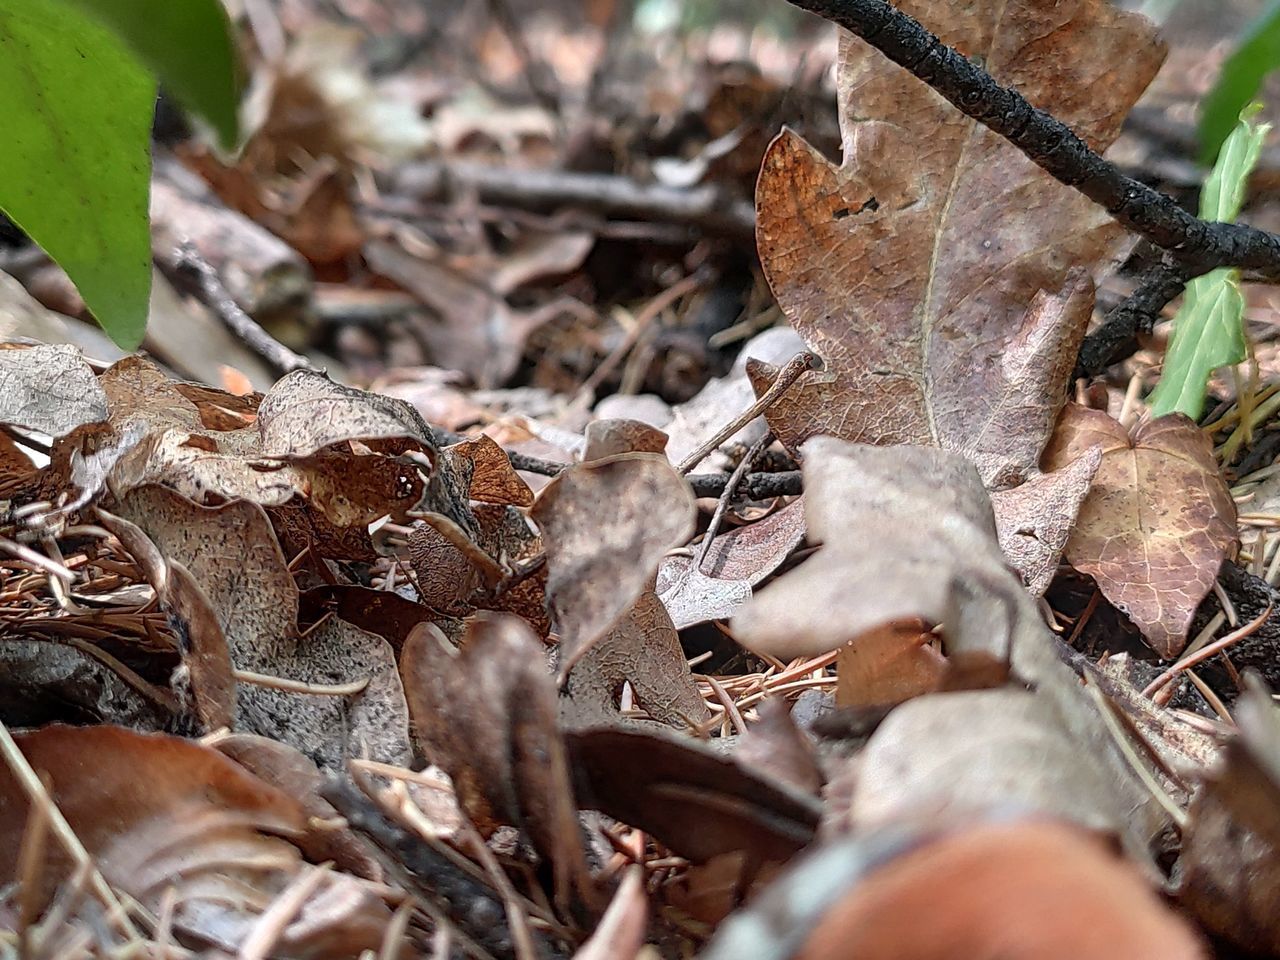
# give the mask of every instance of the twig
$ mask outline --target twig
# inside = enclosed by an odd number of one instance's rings
[[[1074,374],[1078,378],[1092,378],[1113,364],[1131,356],[1138,348],[1137,337],[1139,333],[1150,333],[1165,306],[1181,292],[1190,274],[1185,268],[1161,263],[1146,274],[1133,294],[1109,311],[1100,327],[1085,338],[1080,349]]]
[[[694,570],[700,570],[714,538],[717,533],[737,488],[752,465],[774,439],[772,432],[766,431],[765,435],[750,447],[728,479],[717,503],[715,511],[709,523],[692,566]]]
[[[1041,168],[1106,209],[1119,223],[1166,251],[1193,277],[1223,265],[1255,270],[1270,279],[1280,279],[1280,237],[1245,225],[1201,221],[1161,192],[1128,177],[1094,151],[1064,123],[1032,105],[1016,91],[1000,85],[978,65],[945,44],[916,21],[883,0],[790,0],[793,4],[846,28],[927,84],[966,115],[1008,140]]]
[[[406,166],[398,173],[391,192],[410,195],[422,200],[443,199],[455,194],[473,194],[483,203],[532,210],[571,206],[593,210],[603,215],[691,225],[707,233],[745,239],[754,238],[755,214],[752,202],[732,196],[717,186],[707,185],[684,189],[657,184],[643,184],[619,175],[546,170],[522,170],[476,164],[423,162]]]
[[[191,242],[182,242],[177,251],[170,279],[180,288],[194,296],[209,309],[226,328],[282,375],[300,369],[315,369],[309,360],[291,350],[272,336],[237,304],[210,263],[199,253]]]
[[[767,390],[754,404],[693,451],[676,467],[679,473],[686,475],[712,451],[775,403],[795,382],[802,374],[810,370],[821,369],[823,362],[817,354],[803,350],[795,356],[783,367]]]

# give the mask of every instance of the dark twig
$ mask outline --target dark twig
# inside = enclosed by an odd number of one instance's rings
[[[1126,299],[1109,311],[1100,327],[1084,339],[1080,349],[1074,376],[1088,378],[1095,376],[1111,365],[1132,355],[1137,348],[1137,335],[1150,333],[1164,306],[1181,292],[1188,278],[1185,268],[1160,264],[1143,277],[1137,290]]]
[[[1018,147],[1030,159],[1065,185],[1073,187],[1106,209],[1121,224],[1166,251],[1192,276],[1226,265],[1255,270],[1273,280],[1280,279],[1280,237],[1245,225],[1202,221],[1156,190],[1128,177],[1094,151],[1065,124],[1028,103],[1019,93],[996,83],[982,68],[945,44],[915,21],[884,0],[790,0],[793,4],[848,29],[938,92],[961,111]]]
[[[733,197],[717,186],[707,185],[685,189],[656,184],[643,184],[619,175],[546,170],[522,170],[476,164],[423,162],[406,166],[396,176],[392,191],[425,200],[443,199],[457,193],[474,193],[482,203],[526,210],[541,210],[560,207],[580,207],[608,216],[691,225],[707,233],[746,239],[754,237],[754,208],[752,202]]]
[[[300,369],[315,369],[310,362],[275,339],[237,304],[226,288],[217,272],[190,242],[184,242],[179,247],[170,278],[177,287],[192,295],[207,307],[231,332],[282,375]]]
[[[703,539],[693,564],[695,570],[701,569],[711,545],[721,525],[730,503],[739,485],[754,463],[772,442],[774,438],[771,431],[767,431],[747,451],[738,465],[730,475],[720,496],[714,513],[704,534]]]

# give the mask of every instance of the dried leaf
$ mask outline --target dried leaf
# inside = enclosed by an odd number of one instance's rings
[[[54,726],[14,737],[33,767],[50,778],[54,800],[106,879],[158,914],[166,892],[176,887],[173,918],[176,928],[232,951],[237,950],[267,907],[306,867],[289,837],[301,837],[307,824],[303,810],[293,798],[261,781],[217,751],[180,738],[104,726],[76,728]],[[380,900],[349,877],[329,876],[285,927],[277,946],[283,955],[342,959],[377,947],[390,914]],[[9,881],[27,816],[28,799],[6,767],[0,767],[0,870]],[[45,871],[46,880],[64,879],[66,867]]]
[[[314,696],[243,684],[238,689],[236,727],[290,744],[324,766],[339,766],[349,737],[373,758],[397,764],[409,758],[407,710],[392,651],[384,640],[331,617],[302,639],[297,629],[298,591],[263,509],[244,500],[204,509],[166,488],[150,485],[133,490],[118,502],[116,513],[142,528],[168,561],[182,563],[197,580],[216,614],[236,668],[302,682],[326,685],[368,679],[366,689],[351,697]]]
[[[557,727],[556,693],[537,639],[523,622],[510,616],[480,615],[469,622],[460,655],[436,628],[424,624],[410,633],[401,656],[401,668],[417,741],[425,755],[450,775],[461,807],[486,831],[503,822],[524,829],[539,854],[553,864],[556,902],[563,908],[577,902],[591,906],[596,896],[576,819],[562,739]]]
[[[745,769],[763,773],[801,791],[817,796],[825,780],[812,744],[798,728],[792,718],[790,705],[780,697],[774,696],[765,700],[757,709],[758,719],[748,727],[747,731],[735,748],[733,755],[736,762]]]
[[[1211,932],[1248,951],[1273,954],[1280,951],[1280,812],[1280,716],[1265,686],[1247,673],[1246,690],[1235,706],[1239,733],[1227,743],[1221,761],[1210,775],[1191,806],[1180,864],[1180,902]]]
[[[30,347],[3,346],[0,350],[0,423],[38,431],[54,437],[65,436],[77,427],[106,420],[108,410],[107,399],[92,370],[76,348],[64,345],[42,345]]]
[[[625,682],[630,684],[636,700],[652,719],[680,728],[703,722],[710,713],[694,682],[677,632],[661,600],[650,590],[646,590],[609,630],[607,634],[580,657],[568,675],[564,688],[562,719],[566,726],[575,727],[618,720],[618,696]]]
[[[827,365],[795,386],[766,415],[776,435],[792,450],[818,433],[874,444],[928,444],[963,453],[975,462],[987,487],[1005,490],[1033,476],[1063,399],[1094,300],[1088,270],[1101,271],[1126,247],[1122,230],[1102,208],[1057,182],[1008,142],[959,112],[929,87],[858,39],[842,35],[837,75],[844,157],[838,168],[793,133],[784,130],[766,152],[757,189],[757,228],[761,258],[773,292],[794,328]],[[1099,150],[1115,139],[1126,112],[1153,76],[1164,55],[1149,23],[1099,0],[1073,0],[1048,7],[1035,0],[981,6],[959,16],[934,0],[910,0],[897,6],[1029,99],[1067,124]],[[772,367],[749,367],[757,395],[773,380]],[[1057,557],[1023,570],[1028,583],[1038,583]]]
[[[947,660],[931,646],[932,632],[921,629],[921,624],[903,624],[888,624],[861,635],[856,642],[841,649],[837,667],[836,705],[842,707],[872,707],[894,705],[938,688]]]
[[[455,457],[467,460],[470,464],[468,493],[470,499],[495,504],[510,504],[527,508],[534,502],[532,491],[511,465],[509,458],[503,449],[489,437],[483,434],[475,438],[465,440],[446,448],[442,453],[445,457]]]
[[[1058,469],[1076,460],[1093,447],[1101,447],[1101,464],[1066,548],[1066,558],[1078,569],[1093,576],[1106,598],[1133,620],[1153,647],[1165,659],[1182,651],[1196,607],[1211,588],[1223,559],[1232,553],[1236,542],[1235,505],[1220,472],[1208,437],[1183,415],[1171,415],[1142,423],[1130,434],[1107,413],[1069,405],[1044,458],[1047,469]]]
[[[696,508],[690,487],[665,458],[651,454],[628,454],[579,464],[566,469],[541,491],[530,515],[541,531],[547,555],[547,599],[562,643],[562,674],[612,627],[645,590],[665,552],[682,543],[692,534]]]
[[[638,420],[624,419],[604,419],[591,421],[585,428],[582,461],[590,461],[625,453],[643,453],[664,454],[669,438],[665,432]]]
[[[566,734],[570,763],[578,789],[579,803],[649,832],[680,855],[701,862],[733,851],[744,851],[755,864],[787,860],[812,840],[819,808],[815,799],[749,772],[735,762],[690,739],[660,730],[633,731],[610,726],[572,731]]]

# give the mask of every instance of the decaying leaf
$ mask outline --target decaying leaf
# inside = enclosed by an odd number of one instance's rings
[[[295,681],[323,685],[368,680],[361,692],[345,697],[304,694],[245,684],[238,686],[236,728],[281,740],[325,766],[339,766],[350,743],[387,762],[401,762],[409,757],[407,710],[393,654],[386,641],[335,618],[327,619],[303,638],[297,628],[298,591],[265,513],[255,504],[239,500],[214,508],[201,507],[162,486],[144,485],[118,500],[116,512],[142,529],[168,561],[181,563],[196,578],[217,616],[236,668]]]
[[[603,637],[645,590],[666,551],[684,542],[692,534],[696,508],[690,487],[663,456],[632,453],[579,464],[566,469],[541,491],[530,514],[541,531],[547,554],[547,600],[562,642],[561,674],[566,674],[591,645]]]
[[[566,734],[571,768],[582,806],[599,810],[653,834],[680,855],[702,862],[730,852],[745,852],[754,865],[787,860],[812,840],[819,808],[813,797],[762,777],[686,737],[659,730],[628,730],[610,726],[572,731]]]
[[[33,768],[51,780],[51,796],[107,880],[158,915],[167,890],[174,887],[173,917],[176,928],[232,951],[237,950],[266,909],[307,867],[290,838],[301,837],[307,825],[303,809],[291,796],[263,782],[217,751],[180,738],[105,726],[76,728],[53,726],[14,737]],[[277,942],[283,956],[346,959],[378,946],[390,913],[378,898],[349,876],[324,877],[314,893],[294,912]],[[0,766],[0,877],[11,882],[28,810],[28,799],[7,766]],[[51,847],[52,861],[44,866],[42,901],[53,895],[53,885],[67,880],[70,864]]]
[[[1179,868],[1179,897],[1195,918],[1211,932],[1251,952],[1280,952],[1280,716],[1265,685],[1247,673],[1246,691],[1235,705],[1239,734],[1229,741],[1217,769],[1211,772],[1192,805]]]
[[[947,960],[955,957],[1054,960],[1106,960],[1119,956],[1204,960],[1208,952],[1188,924],[1164,905],[1139,872],[1116,857],[1096,835],[1052,820],[971,823],[951,831],[925,826],[844,839],[818,849],[793,866],[740,915],[727,921],[704,956],[709,960],[727,960],[748,955],[763,960],[837,960],[851,955],[872,960]]]
[[[861,825],[958,810],[968,814],[1001,805],[1013,797],[1024,805],[1119,834],[1133,854],[1141,857],[1164,822],[1150,797],[1137,783],[1073,672],[1062,661],[1034,603],[999,552],[990,506],[976,469],[963,457],[926,447],[861,446],[820,436],[803,445],[808,537],[824,544],[820,552],[761,591],[733,621],[733,635],[750,648],[784,658],[824,653],[889,626],[939,625],[945,655],[983,655],[1009,663],[1015,678],[1036,692],[1002,689],[926,695],[898,707],[876,731],[858,765],[850,799],[835,804]]]
[[[539,642],[527,625],[515,617],[481,614],[469,621],[460,655],[435,627],[424,625],[414,629],[406,640],[400,665],[417,741],[425,755],[450,775],[461,806],[483,830],[506,823],[524,829],[539,854],[552,864],[557,904],[566,909],[576,902],[591,907],[596,898],[575,814],[563,743],[557,727],[556,692]]]
[[[564,725],[574,727],[616,721],[622,685],[629,683],[635,698],[651,719],[682,729],[702,722],[710,715],[692,677],[675,627],[663,603],[652,590],[646,590],[617,620],[602,639],[581,655],[569,673],[564,688],[561,716]]]
[[[7,344],[0,347],[0,422],[61,437],[78,427],[104,420],[107,414],[107,399],[92,370],[76,348],[65,345],[43,345],[27,347]]]
[[[769,283],[792,325],[826,364],[826,370],[801,382],[767,413],[775,433],[792,451],[816,433],[876,444],[933,444],[971,457],[989,489],[1015,487],[1036,472],[1040,453],[1052,430],[1094,301],[1088,271],[1104,269],[1124,247],[1123,232],[1104,210],[1054,180],[1012,145],[961,113],[920,81],[856,38],[843,35],[837,73],[844,160],[838,168],[793,133],[783,132],[767,150],[757,190],[758,244]],[[1129,108],[1153,76],[1164,55],[1148,23],[1098,0],[1079,0],[1047,6],[1035,0],[983,5],[960,15],[936,0],[910,0],[897,6],[1041,108],[1048,110],[1099,150],[1113,141]],[[752,375],[759,394],[772,378],[772,370],[756,365]],[[1043,574],[1026,570],[1029,583]]]
[[[1143,422],[1131,433],[1104,412],[1068,405],[1043,460],[1048,470],[1071,464],[1093,447],[1101,447],[1101,464],[1066,548],[1066,558],[1079,570],[1094,577],[1106,598],[1131,618],[1160,656],[1170,658],[1182,651],[1196,607],[1212,587],[1223,559],[1230,555],[1236,542],[1235,504],[1217,465],[1209,438],[1185,416],[1175,414]]]
[[[738,611],[752,596],[752,588],[777,568],[804,537],[803,498],[799,498],[767,517],[731,530],[713,540],[700,567],[694,566],[694,558],[672,554],[663,560],[658,573],[658,591],[677,629],[714,619],[726,619]]]

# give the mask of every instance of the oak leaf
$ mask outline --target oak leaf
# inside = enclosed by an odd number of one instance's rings
[[[1009,143],[954,108],[931,88],[856,38],[844,34],[836,73],[844,159],[837,167],[797,136],[785,130],[766,152],[757,190],[758,243],[769,284],[792,325],[827,366],[792,389],[767,415],[775,434],[792,450],[817,433],[874,444],[928,444],[963,453],[976,463],[989,489],[1015,488],[1034,473],[1060,407],[1093,304],[1091,275],[1110,265],[1126,246],[1122,230],[1103,209],[1053,179]],[[1105,149],[1164,56],[1149,24],[1100,0],[1030,0],[974,5],[961,12],[934,0],[910,0],[896,5],[988,71],[1073,128],[1095,149]],[[758,364],[752,370],[757,394],[773,379],[771,369]],[[1036,581],[1054,561],[1041,558],[1023,576]]]

